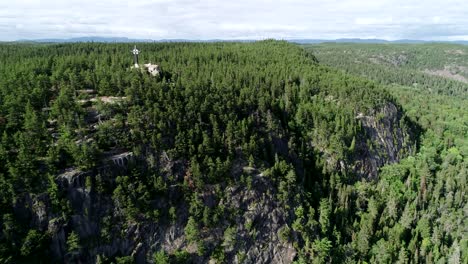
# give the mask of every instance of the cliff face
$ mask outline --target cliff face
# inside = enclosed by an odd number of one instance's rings
[[[192,191],[187,179],[187,162],[180,160],[171,160],[164,151],[156,160],[156,166],[166,182],[171,176],[179,183],[168,186],[167,191],[148,203],[159,213],[150,216],[142,215],[129,219],[126,215],[124,207],[114,195],[117,175],[126,175],[128,166],[134,162],[133,158],[123,162],[117,162],[112,159],[106,159],[107,165],[88,172],[70,169],[57,176],[56,181],[58,189],[68,204],[68,212],[55,211],[48,195],[44,194],[34,197],[25,196],[23,201],[17,201],[16,213],[26,219],[30,219],[30,225],[49,233],[51,237],[50,248],[52,257],[60,262],[81,262],[92,263],[96,261],[98,256],[133,256],[137,263],[146,263],[151,261],[153,254],[162,250],[172,255],[182,252],[194,263],[206,263],[213,259],[213,252],[222,247],[222,254],[217,256],[229,263],[292,263],[297,253],[292,243],[298,243],[297,238],[289,239],[281,238],[282,230],[289,229],[294,221],[294,214],[290,211],[299,205],[291,201],[286,205],[279,198],[279,189],[274,180],[252,167],[248,167],[246,162],[240,159],[233,164],[230,172],[233,182],[229,184],[206,184],[196,192]],[[356,118],[361,127],[355,142],[354,151],[345,159],[333,160],[333,155],[328,161],[330,166],[342,171],[354,171],[356,175],[370,179],[376,178],[380,167],[386,164],[396,162],[411,150],[410,137],[401,113],[394,104],[389,103],[365,114],[359,112]],[[198,224],[198,241],[189,241],[185,231],[189,217],[194,214],[210,223]],[[77,251],[71,252],[67,249],[67,241],[72,231],[76,232],[83,247]],[[287,142],[276,148],[279,155],[289,155],[293,161],[296,155],[288,154]],[[200,208],[204,208],[210,213],[202,217],[200,212],[194,212],[192,200],[197,200]],[[295,186],[300,194],[302,187]],[[168,213],[171,208],[175,209],[172,214]],[[112,191],[101,190],[106,188]]]
[[[364,178],[370,180],[378,178],[379,169],[386,164],[391,164],[397,162],[414,151],[415,145],[411,122],[405,118],[403,111],[399,110],[396,105],[390,102],[387,102],[381,106],[364,112],[357,112],[354,117],[353,124],[356,131],[352,139],[348,141],[343,138],[337,138],[333,133],[326,135],[318,133],[314,127],[311,128],[309,143],[312,150],[322,159],[327,162],[322,166],[326,173],[333,173],[338,171],[345,175],[351,176],[353,173],[355,179],[360,179]],[[323,121],[320,121],[316,126],[323,126]],[[337,102],[338,107],[344,102]]]
[[[395,105],[391,103],[387,103],[383,107],[374,110],[366,115],[360,113],[355,117],[360,121],[363,131],[358,138],[354,154],[352,158],[349,167],[359,175],[371,179],[375,179],[378,175],[378,169],[386,164],[396,163],[404,157],[404,153],[410,153],[412,150],[412,142],[410,139],[410,133],[404,119],[401,111],[399,111]]]
[[[95,262],[98,256],[133,256],[137,263],[146,263],[151,260],[154,253],[163,250],[169,254],[184,252],[193,263],[208,263],[213,257],[213,252],[223,247],[221,256],[227,263],[291,263],[296,255],[296,250],[293,246],[294,241],[280,237],[282,230],[291,227],[294,215],[288,208],[295,208],[297,204],[284,205],[278,198],[278,188],[271,178],[265,176],[254,168],[248,167],[245,161],[241,160],[236,161],[230,172],[234,183],[228,184],[206,185],[194,194],[187,184],[187,170],[186,162],[179,160],[171,160],[166,153],[162,153],[157,160],[157,166],[162,173],[165,180],[175,176],[179,184],[167,186],[167,191],[155,200],[150,201],[151,206],[158,212],[157,216],[138,216],[136,220],[126,218],[125,209],[112,193],[100,190],[104,184],[111,190],[115,190],[116,175],[126,175],[126,166],[132,163],[132,159],[123,164],[108,159],[106,166],[85,173],[78,170],[70,169],[56,177],[57,187],[69,205],[67,215],[54,210],[48,195],[44,194],[36,197],[27,197],[17,203],[16,212],[32,222],[29,224],[51,235],[50,249],[52,257],[61,262]],[[354,151],[347,159],[337,160],[329,159],[329,163],[334,163],[338,170],[346,171],[353,170],[357,176],[372,179],[377,178],[379,168],[385,164],[397,162],[403,155],[411,150],[410,138],[401,112],[390,102],[381,107],[366,114],[359,113],[356,118],[361,125],[361,131],[356,139]],[[197,199],[200,207],[212,212],[205,217],[210,224],[199,224],[198,242],[188,240],[185,230],[190,216],[195,213],[189,200]],[[67,251],[67,240],[72,230],[77,233],[83,246],[80,250],[72,252]],[[172,216],[168,213],[172,208],[176,209]],[[302,187],[297,186],[299,192]]]
[[[292,220],[277,198],[277,191],[270,179],[254,170],[248,170],[248,185],[236,184],[231,186],[207,185],[197,197],[203,206],[211,210],[223,209],[220,220],[211,226],[200,228],[198,241],[204,241],[202,244],[188,240],[184,230],[187,224],[190,209],[181,186],[169,187],[168,194],[151,203],[162,212],[167,211],[171,206],[175,208],[176,219],[171,220],[163,213],[159,219],[142,219],[138,221],[125,219],[123,211],[118,202],[109,195],[98,193],[93,183],[96,175],[92,173],[85,173],[75,170],[70,170],[57,177],[58,186],[69,203],[71,213],[68,217],[55,212],[48,196],[27,197],[16,210],[23,213],[25,218],[30,218],[31,226],[35,226],[42,231],[48,231],[51,236],[50,247],[51,254],[56,261],[70,263],[95,263],[98,255],[104,256],[133,256],[137,263],[150,263],[154,253],[163,250],[168,253],[187,252],[191,263],[208,263],[212,258],[207,252],[223,246],[225,252],[222,257],[227,263],[291,263],[296,255],[296,251],[291,243],[280,238],[279,232],[282,227],[291,224]],[[72,230],[79,236],[82,247],[79,251],[71,252],[67,251],[67,240]],[[109,177],[118,172],[107,171]],[[114,179],[108,178],[111,185]],[[102,176],[107,172],[102,171]],[[245,170],[250,168],[243,166]]]
[[[341,159],[335,159],[333,155],[327,154],[328,158],[328,167],[335,168],[343,173],[353,171],[359,178],[376,179],[380,168],[385,165],[397,162],[413,150],[414,144],[409,127],[408,121],[404,119],[403,113],[392,103],[389,102],[384,105],[367,113],[357,113],[356,119],[360,126],[361,132],[357,135],[347,156]],[[328,153],[325,149],[322,153]]]

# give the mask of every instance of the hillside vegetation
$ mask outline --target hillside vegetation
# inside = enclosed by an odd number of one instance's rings
[[[397,243],[389,237],[379,240],[379,254],[391,260],[391,252],[409,253],[409,260],[433,263],[442,260],[441,256],[451,255],[446,261],[450,263],[463,263],[467,261],[467,239],[468,225],[466,221],[467,216],[468,134],[468,104],[466,83],[464,79],[467,75],[466,67],[468,59],[466,46],[441,44],[395,45],[358,44],[326,44],[324,45],[310,45],[305,48],[315,54],[320,62],[343,70],[365,76],[383,84],[402,106],[408,116],[423,129],[419,153],[402,161],[398,164],[384,167],[381,174],[381,178],[390,177],[388,181],[381,181],[378,185],[386,194],[374,194],[373,199],[379,199],[386,202],[378,207],[382,213],[393,210],[393,200],[404,206],[404,210],[396,214],[393,221],[381,222],[378,227],[373,227],[372,232],[390,234],[406,225],[409,216],[412,222],[418,225],[411,232],[412,239]],[[432,73],[448,68],[449,73],[438,76]],[[462,76],[461,81],[454,80],[453,74]],[[393,191],[401,189],[400,193]]]
[[[424,89],[437,94],[453,95],[467,99],[468,91],[468,46],[451,44],[353,44],[349,43],[339,44],[305,45],[306,49],[311,51],[318,57],[321,62],[344,70],[350,73],[368,78],[384,84],[396,84]]]
[[[179,43],[139,44],[141,62],[159,63],[163,72],[154,77],[138,69],[132,69],[131,44],[0,44],[0,207],[1,211],[0,262],[9,263],[53,262],[142,263],[279,263],[370,262],[374,263],[466,261],[466,210],[466,124],[462,99],[452,104],[442,92],[425,102],[423,97],[408,98],[409,88],[389,90],[370,81],[321,64],[310,52],[298,46],[279,41],[264,41],[255,43]],[[445,106],[449,115],[441,115],[431,106],[436,103]],[[457,87],[453,93],[464,94]]]

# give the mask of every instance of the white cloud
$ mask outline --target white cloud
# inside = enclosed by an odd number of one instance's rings
[[[414,0],[265,0],[239,0],[235,1],[215,0],[78,0],[16,0],[7,2],[0,2],[0,40],[6,40],[44,38],[64,38],[82,36],[124,36],[132,38],[149,38],[153,39],[174,38],[202,39],[221,38],[237,39],[242,38],[328,38],[366,37],[385,38],[452,39],[457,36],[468,36],[468,0],[428,0],[423,2]]]
[[[365,18],[356,18],[355,20],[355,24],[360,25],[381,25],[392,24],[393,20],[392,17],[377,18],[373,17],[367,17]]]

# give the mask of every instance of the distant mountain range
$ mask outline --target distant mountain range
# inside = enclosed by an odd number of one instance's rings
[[[88,37],[82,37],[63,39],[50,38],[50,39],[18,40],[14,42],[26,42],[49,43],[63,43],[86,42],[97,42],[112,43],[116,42],[123,43],[150,42],[220,42],[224,41],[231,42],[251,42],[256,40],[243,39],[239,40],[213,39],[202,40],[186,39],[162,39],[158,40],[148,39],[133,39],[125,37],[109,37],[92,36]],[[300,44],[315,44],[331,42],[340,43],[383,43],[381,44],[390,43],[405,43],[409,44],[426,43],[448,43],[468,45],[468,41],[459,40],[457,41],[432,41],[420,40],[404,39],[391,41],[380,39],[371,39],[349,38],[342,38],[340,39],[329,40],[323,39],[284,39],[287,41]]]

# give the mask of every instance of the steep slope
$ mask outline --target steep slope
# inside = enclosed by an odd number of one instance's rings
[[[405,262],[422,263],[464,263],[468,261],[468,222],[463,220],[468,218],[466,207],[468,203],[467,189],[468,149],[468,91],[464,82],[467,48],[459,45],[437,44],[411,45],[384,45],[329,44],[317,46],[307,46],[322,62],[347,72],[351,72],[371,78],[386,86],[387,90],[395,97],[411,120],[419,127],[420,135],[419,152],[397,163],[383,167],[379,175],[379,182],[356,184],[351,188],[359,192],[355,210],[361,215],[353,224],[355,232],[351,248],[359,255],[373,263]],[[354,193],[348,187],[340,189],[341,193]],[[360,204],[367,204],[367,209],[359,210]]]
[[[377,179],[380,166],[396,162],[414,150],[411,125],[400,108],[386,91],[363,79],[347,75],[317,63],[315,58],[301,48],[285,42],[265,41],[260,43],[166,44],[141,44],[143,59],[160,64],[163,71],[156,77],[130,69],[129,44],[78,44],[34,46],[5,45],[1,55],[6,66],[0,71],[1,87],[0,129],[3,135],[0,154],[2,194],[2,215],[1,256],[4,261],[30,261],[35,258],[64,262],[133,261],[140,263],[164,259],[174,262],[220,262],[289,263],[295,259],[307,259],[321,262],[333,255],[337,259],[342,258],[340,233],[344,240],[351,239],[352,233],[344,226],[331,224],[333,200],[340,183],[353,184],[362,179]]]

